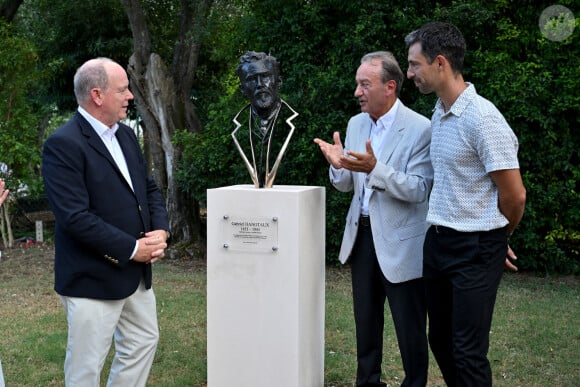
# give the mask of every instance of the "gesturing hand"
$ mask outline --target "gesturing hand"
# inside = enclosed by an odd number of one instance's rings
[[[361,172],[370,173],[374,168],[377,162],[374,152],[371,146],[371,141],[367,139],[366,144],[366,152],[362,153],[351,151],[347,151],[347,155],[341,156],[340,165],[341,163],[342,167],[355,172]]]
[[[322,140],[318,138],[314,138],[314,142],[319,145],[320,149],[327,160],[333,167],[337,169],[342,168],[340,161],[343,156],[344,149],[340,139],[340,135],[339,132],[334,132],[333,135],[334,144],[331,144]]]

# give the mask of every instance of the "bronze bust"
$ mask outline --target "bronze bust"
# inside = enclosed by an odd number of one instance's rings
[[[280,99],[278,93],[281,85],[280,68],[279,64],[273,56],[260,52],[249,51],[240,57],[240,62],[236,69],[240,82],[240,89],[244,97],[248,98],[250,103],[240,110],[232,121],[237,125],[231,135],[256,188],[271,188],[280,163],[295,128],[291,121],[298,115],[286,102]],[[247,129],[242,129],[239,119],[247,119],[248,125]],[[276,123],[279,117],[286,118],[286,125]]]

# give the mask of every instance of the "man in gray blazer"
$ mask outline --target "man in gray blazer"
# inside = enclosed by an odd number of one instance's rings
[[[319,139],[314,139],[330,164],[329,177],[334,187],[342,192],[355,191],[348,214],[339,258],[342,263],[349,262],[351,266],[353,297],[357,344],[357,386],[386,386],[380,381],[383,342],[384,302],[388,300],[396,332],[405,373],[402,386],[426,386],[428,370],[428,349],[426,335],[426,311],[422,278],[422,248],[426,229],[427,201],[433,178],[433,172],[429,156],[430,120],[408,108],[398,99],[404,77],[396,60],[390,52],[374,52],[363,56],[356,75],[357,86],[354,94],[359,100],[362,112],[349,120],[344,148],[337,131],[333,135],[334,145]]]

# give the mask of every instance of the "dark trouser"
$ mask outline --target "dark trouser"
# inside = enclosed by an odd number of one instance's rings
[[[370,227],[361,226],[350,258],[357,345],[357,386],[386,386],[380,382],[383,342],[384,310],[384,301],[388,298],[396,332],[405,373],[405,378],[401,386],[426,386],[428,371],[428,347],[426,333],[426,312],[423,281],[418,279],[396,284],[388,282],[382,273],[377,260]]]
[[[429,324],[429,344],[448,386],[472,386],[483,387],[492,385],[491,369],[487,356],[489,345],[489,335],[496,296],[503,270],[507,249],[507,241],[505,228],[484,232],[459,232],[442,226],[432,226],[427,232],[424,248],[424,273]]]

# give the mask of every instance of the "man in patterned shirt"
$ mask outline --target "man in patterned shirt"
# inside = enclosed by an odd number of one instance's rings
[[[429,343],[448,386],[492,386],[491,370],[487,355],[489,344],[489,334],[495,301],[504,265],[513,270],[518,270],[506,257],[516,259],[508,244],[508,238],[522,218],[525,204],[526,192],[521,178],[517,156],[518,144],[517,138],[497,108],[489,101],[478,95],[473,85],[464,81],[462,71],[465,49],[465,41],[460,31],[451,24],[431,21],[404,38],[408,48],[408,76],[423,94],[435,92],[438,98],[431,121],[432,129],[431,158],[434,170],[434,183],[429,202],[427,221],[431,224],[424,243],[424,273],[429,321]]]

